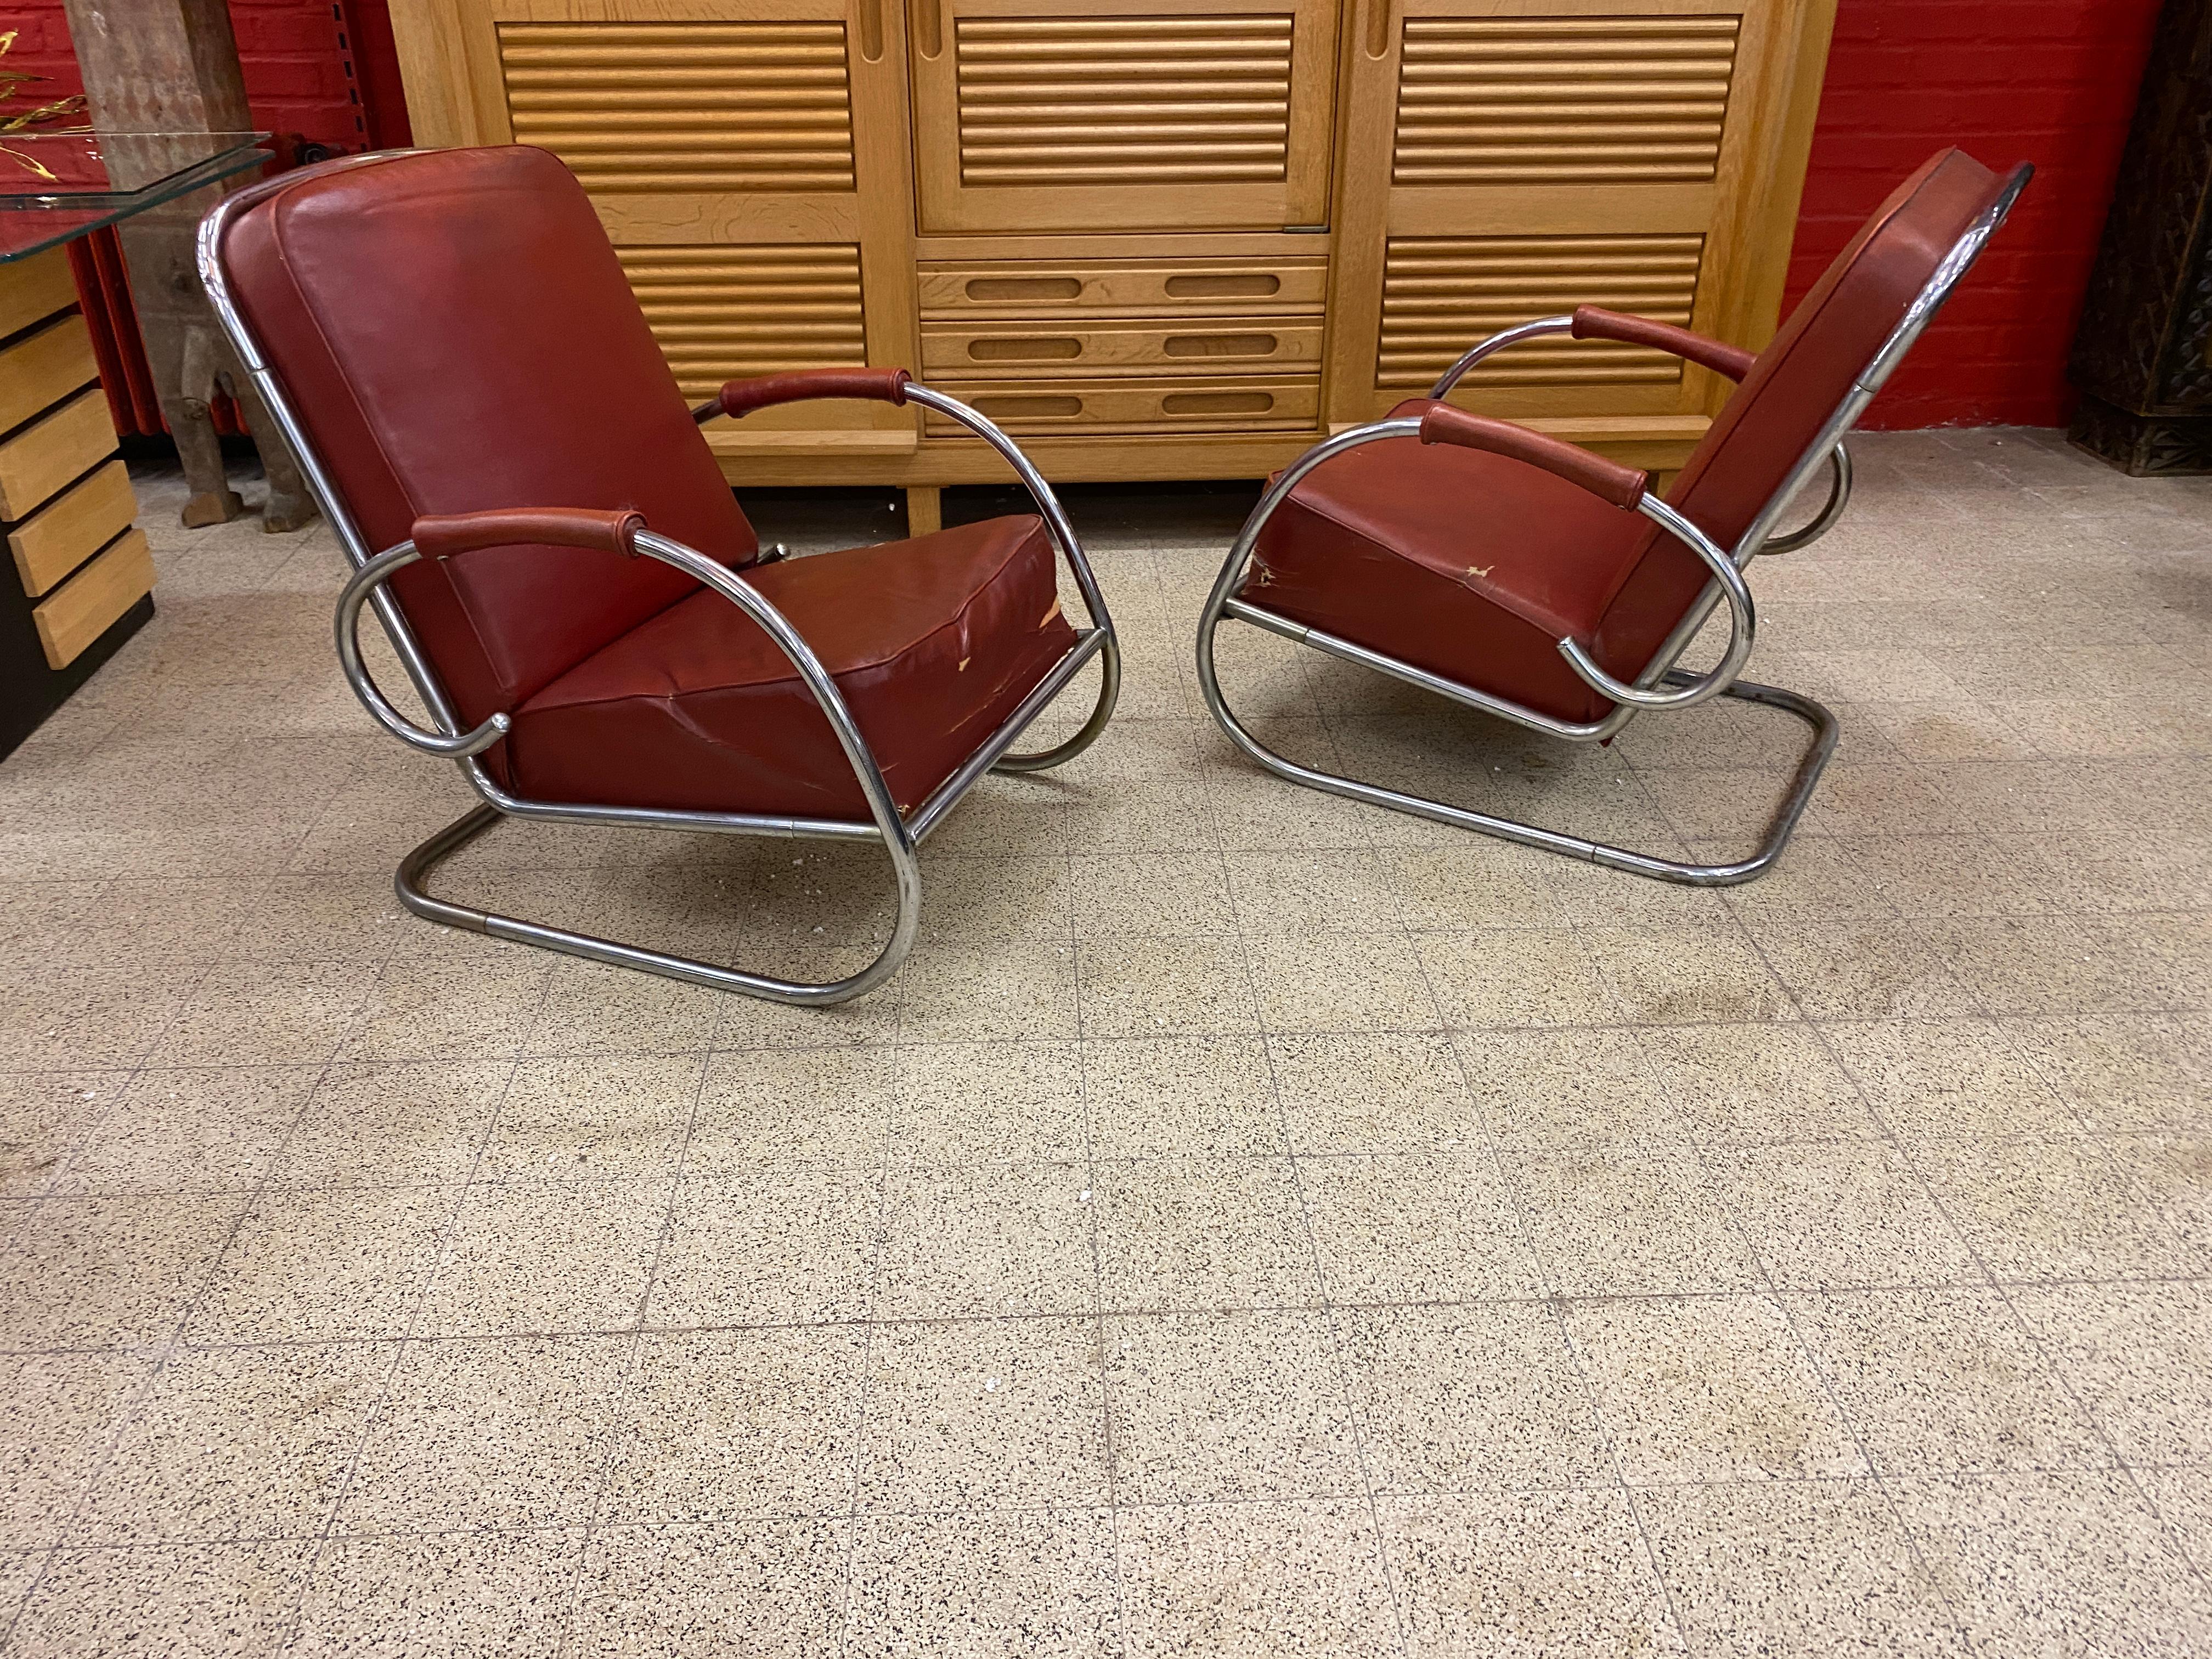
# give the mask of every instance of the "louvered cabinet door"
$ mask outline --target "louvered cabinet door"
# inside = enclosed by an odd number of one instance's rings
[[[1336,54],[1335,0],[908,0],[920,216],[923,232],[1224,229],[1319,226],[1327,217]]]
[[[1407,397],[1420,395],[1467,348],[1502,328],[1590,302],[1670,322],[1756,349],[1773,329],[1834,0],[1358,0],[1352,18],[1328,392],[1329,419],[1339,424],[1370,418]],[[1510,349],[1468,375],[1453,401],[1486,413],[1540,421],[1586,440],[1637,447],[1662,465],[1675,463],[1729,392],[1726,382],[1656,351],[1559,337]]]
[[[890,0],[440,0],[427,14],[460,64],[466,94],[428,137],[433,143],[531,143],[559,155],[588,191],[686,398],[702,398],[726,379],[792,368],[906,363],[915,349],[914,264],[903,82],[903,49]],[[911,447],[918,433],[912,412],[868,404],[816,402],[708,427],[718,451],[786,442]]]

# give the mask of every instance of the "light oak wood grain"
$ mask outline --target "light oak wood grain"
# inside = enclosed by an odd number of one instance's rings
[[[143,531],[129,530],[33,608],[33,620],[49,667],[58,670],[67,666],[126,611],[152,590],[156,572]]]
[[[27,595],[36,598],[48,592],[131,524],[136,515],[136,500],[125,464],[118,459],[100,468],[8,532],[9,546]]]
[[[0,431],[9,430],[95,380],[99,373],[88,330],[82,315],[71,311],[25,335],[0,351]]]
[[[39,323],[78,301],[64,248],[57,246],[25,259],[0,264],[0,337],[9,336]]]
[[[1497,327],[1589,301],[1655,315],[1752,347],[1772,332],[1835,0],[398,0],[393,15],[425,141],[546,143],[580,171],[686,392],[699,395],[726,374],[856,362],[909,368],[998,400],[1052,477],[1113,479],[1241,476],[1273,469],[1313,435],[1382,413]],[[1468,379],[1456,401],[1547,428],[1644,466],[1678,467],[1730,390],[1717,376],[1632,347],[1562,341],[1528,347]],[[1005,476],[983,447],[888,405],[809,403],[708,427],[708,441],[733,483],[874,483],[915,489]]]
[[[27,517],[52,495],[116,450],[116,437],[104,394],[94,386],[0,444],[0,519],[20,520]]]

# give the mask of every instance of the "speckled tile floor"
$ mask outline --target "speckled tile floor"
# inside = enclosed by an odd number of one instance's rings
[[[888,990],[843,1010],[802,1014],[441,932],[398,913],[387,883],[398,855],[467,802],[457,777],[375,733],[338,681],[327,622],[340,564],[327,532],[176,531],[174,478],[141,477],[163,569],[156,621],[0,772],[0,1631],[11,1654],[979,1655],[2174,1655],[2212,1651],[2212,482],[2127,482],[2033,433],[1868,438],[1853,519],[1814,550],[1757,570],[1765,627],[1752,672],[1835,701],[1847,735],[1802,837],[1771,880],[1722,896],[1664,889],[1289,789],[1241,764],[1200,714],[1187,658],[1192,617],[1246,495],[1079,498],[1131,666],[1110,735],[1061,775],[988,782],[926,852],[925,938]],[[1224,651],[1235,696],[1292,750],[1662,849],[1748,845],[1796,752],[1787,718],[1723,705],[1638,726],[1609,753],[1552,747],[1251,636]],[[793,969],[854,961],[889,911],[882,872],[866,857],[506,826],[444,880],[510,910]],[[768,535],[861,538],[897,525],[883,501],[754,503]]]

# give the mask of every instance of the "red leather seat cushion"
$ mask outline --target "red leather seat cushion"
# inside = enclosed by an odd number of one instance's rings
[[[1573,674],[1556,649],[1562,636],[1589,637],[1637,553],[1644,521],[1545,471],[1503,456],[1407,438],[1370,443],[1326,463],[1303,479],[1264,528],[1239,597],[1281,616],[1384,653],[1445,678],[1576,722],[1598,719],[1609,706]],[[1415,398],[1392,410],[1390,418],[1418,418],[1431,404]]]
[[[783,653],[733,603],[703,589],[642,623],[548,684],[517,711],[507,746],[519,793],[538,800],[856,819],[868,817],[860,788],[824,716]],[[915,808],[994,731],[1075,642],[1057,602],[1053,548],[1038,518],[1023,515],[972,524],[905,542],[787,561],[748,571],[747,579],[793,623],[838,684],[902,811]]]

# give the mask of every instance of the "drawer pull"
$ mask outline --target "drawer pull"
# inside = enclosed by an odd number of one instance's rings
[[[1273,355],[1279,345],[1278,337],[1271,333],[1170,335],[1164,341],[1163,349],[1166,356],[1172,358],[1219,357],[1263,357]]]
[[[1035,362],[1075,359],[1082,355],[1083,348],[1080,339],[1066,337],[1044,337],[977,338],[968,342],[968,356],[977,362]]]
[[[972,398],[972,405],[981,413],[991,417],[1024,418],[1071,417],[1081,414],[1082,399],[1071,396],[1033,395],[986,395]]]
[[[1261,392],[1192,392],[1167,393],[1161,402],[1164,412],[1170,415],[1261,415],[1273,409],[1275,399],[1272,394]]]
[[[1178,299],[1254,299],[1272,297],[1279,292],[1282,282],[1278,275],[1261,273],[1214,273],[1171,276],[1164,283],[1167,296]]]
[[[1033,277],[980,277],[966,283],[965,295],[972,301],[1036,301],[1077,299],[1081,295],[1083,284],[1078,278],[1066,276],[1040,276]]]

